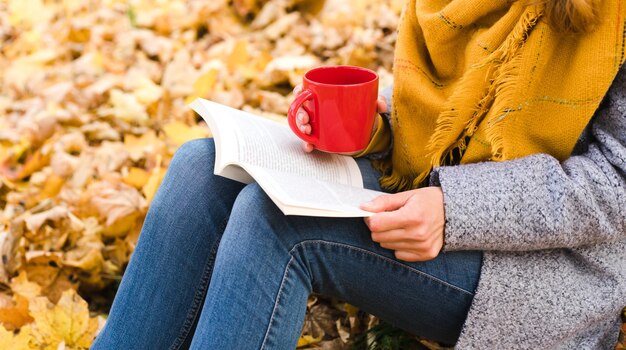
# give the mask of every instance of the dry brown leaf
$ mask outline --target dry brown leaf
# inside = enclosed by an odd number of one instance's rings
[[[35,214],[27,213],[24,219],[28,231],[34,232],[39,230],[43,226],[46,221],[55,222],[59,221],[60,219],[68,217],[69,213],[68,209],[63,206],[57,206],[47,210],[43,211]]]
[[[268,0],[233,0],[234,7],[238,15],[244,18],[248,19],[253,17],[263,6]]]
[[[122,183],[115,184],[108,182],[97,182],[90,185],[86,191],[86,196],[91,204],[105,221],[105,231],[109,228],[115,227],[113,234],[117,233],[124,228],[130,229],[130,222],[134,223],[135,218],[145,211],[147,207],[147,203],[144,197],[134,188]],[[113,226],[120,223],[124,223],[121,228]]]
[[[23,299],[18,309],[14,296],[42,294],[54,302],[68,289],[90,290],[96,300],[98,290],[119,279],[137,241],[148,204],[153,199],[176,149],[186,141],[211,135],[186,104],[201,96],[284,123],[292,88],[300,82],[305,71],[317,65],[354,63],[377,68],[382,87],[390,82],[395,31],[403,1],[344,0],[238,0],[184,1],[138,0],[130,2],[111,0],[78,1],[6,0],[0,7],[0,33],[5,35],[0,63],[5,69],[0,74],[0,236],[3,258],[0,280],[11,289],[0,293],[0,309],[24,310]],[[337,321],[344,311],[323,301],[312,303],[307,325],[325,337],[312,347],[338,350],[349,335],[368,325],[355,314]],[[0,348],[20,348],[30,340],[36,347],[73,348],[67,340],[51,335],[45,342],[33,323],[22,325],[17,336],[0,328]],[[306,334],[308,341],[317,340],[320,335]],[[8,277],[17,275],[10,284]]]
[[[0,174],[13,181],[21,180],[48,165],[50,161],[51,153],[47,150],[43,150],[39,149],[32,155],[27,158],[24,164],[13,164],[5,162],[6,163],[0,166]]]
[[[189,64],[191,58],[188,52],[183,50],[178,52],[175,56],[173,61],[168,64],[164,70],[163,77],[162,86],[168,89],[171,96],[174,97],[184,97],[193,94],[193,84],[197,79],[199,75],[196,69]]]
[[[28,308],[29,304],[28,299],[22,295],[14,294],[15,304],[7,307],[0,308],[0,324],[8,330],[12,330],[19,329],[24,325],[29,323],[33,321],[33,319],[29,314]]]
[[[310,335],[315,338],[328,336],[334,338],[338,336],[338,334],[335,323],[336,318],[342,313],[326,304],[319,303],[309,308],[310,312],[306,315],[303,329],[304,333]]]

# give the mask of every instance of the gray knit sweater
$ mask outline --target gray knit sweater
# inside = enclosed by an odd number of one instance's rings
[[[432,174],[431,183],[442,187],[446,212],[445,251],[462,250],[485,250],[480,282],[456,349],[613,349],[619,333],[619,315],[626,302],[626,68],[622,68],[603,103],[580,139],[571,157],[561,163],[551,156],[539,154],[500,163],[491,162],[438,168]]]

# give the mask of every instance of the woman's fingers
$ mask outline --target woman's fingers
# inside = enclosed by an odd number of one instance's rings
[[[377,103],[377,109],[378,113],[386,113],[388,110],[386,98],[384,96],[380,95],[378,98]]]
[[[413,251],[411,252],[419,253],[429,251],[432,247],[436,245],[436,237],[426,237],[418,239],[415,239],[409,236],[405,233],[404,239],[392,241],[384,240],[379,243],[380,246],[387,249],[396,250]]]
[[[369,217],[365,218],[365,222],[371,232],[383,232],[398,229],[406,229],[412,226],[419,225],[420,223],[419,218],[414,217],[411,212],[407,211],[403,206],[402,208],[395,210],[379,212]],[[362,208],[367,211],[373,211],[362,206]]]
[[[418,254],[413,252],[405,251],[395,251],[395,257],[399,260],[401,260],[409,262],[414,262],[428,260],[430,259],[425,259],[422,254]]]
[[[403,229],[396,229],[387,231],[379,232],[371,232],[371,237],[373,241],[380,243],[392,243],[408,241],[410,238],[408,235],[406,230],[402,228]]]
[[[309,124],[309,117],[308,113],[304,110],[305,109],[301,107],[298,109],[297,116],[297,121],[301,124],[305,124],[303,125]]]
[[[441,250],[441,246],[436,244],[430,244],[426,247],[421,247],[418,249],[403,249],[395,250],[395,255],[397,259],[402,260],[409,262],[424,261],[432,260],[436,258],[439,254]]]
[[[299,84],[294,87],[293,92],[294,96],[295,96],[299,95],[302,91],[302,84]]]
[[[307,112],[302,108],[300,108],[297,113],[296,116],[296,124],[300,130],[301,131],[306,134],[310,134],[311,132],[311,127],[309,123],[309,116]]]
[[[386,249],[393,250],[406,250],[404,251],[414,250],[416,246],[416,242],[408,241],[404,240],[406,241],[390,242],[385,242],[378,244],[382,247]]]
[[[307,112],[300,106],[296,114],[296,124],[300,131],[308,135],[311,134],[312,130],[310,123],[310,118]],[[314,145],[306,142],[303,145],[303,150],[308,153],[312,152],[314,149]],[[293,92],[294,96],[299,95],[303,89],[302,84],[299,84],[294,87]]]
[[[368,211],[377,213],[387,211],[392,211],[401,208],[412,195],[412,191],[405,191],[392,194],[381,195],[368,202],[361,204],[361,208]]]

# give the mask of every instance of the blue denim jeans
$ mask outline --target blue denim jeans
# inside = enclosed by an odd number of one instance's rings
[[[448,344],[456,343],[469,309],[479,277],[482,261],[482,252],[444,252],[432,261],[409,263],[395,259],[394,254],[371,240],[369,231],[362,218],[327,218],[284,216],[257,184],[245,185],[213,175],[214,147],[212,138],[187,142],[177,152],[148,212],[138,243],[122,280],[105,327],[95,341],[91,349],[276,349],[294,349],[302,327],[308,296],[314,293],[340,298],[407,331]],[[359,162],[366,187],[379,190],[378,174],[366,159]]]

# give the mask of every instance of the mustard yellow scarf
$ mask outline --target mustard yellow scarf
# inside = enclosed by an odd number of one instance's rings
[[[395,52],[392,123],[394,134],[394,147],[390,157],[377,163],[382,172],[381,185],[389,189],[402,190],[420,187],[433,167],[453,163],[467,163],[508,160],[536,153],[547,153],[562,161],[569,156],[578,138],[598,107],[624,60],[624,45],[626,5],[623,0],[599,0],[602,22],[589,33],[565,34],[553,30],[542,16],[542,6],[525,6],[523,1],[487,0],[409,0],[403,13]]]

